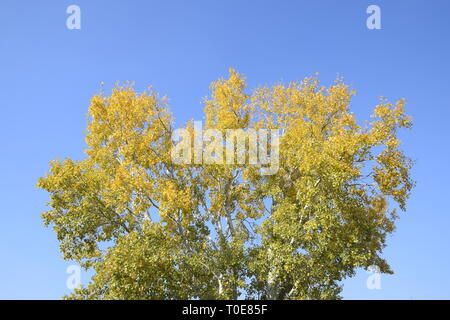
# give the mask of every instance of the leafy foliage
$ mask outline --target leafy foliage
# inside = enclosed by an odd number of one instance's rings
[[[405,100],[393,104],[384,100],[374,109],[372,121],[360,126],[349,109],[352,92],[340,79],[328,88],[319,85],[317,77],[308,78],[304,81],[259,88],[247,93],[244,77],[230,68],[230,76],[212,84],[210,97],[205,100],[206,127],[220,130],[246,128],[282,129],[278,171],[272,175],[262,176],[255,166],[217,164],[205,165],[176,165],[171,159],[173,120],[164,99],[151,90],[138,95],[130,84],[114,88],[110,96],[96,95],[91,100],[86,138],[88,147],[84,161],[52,161],[49,174],[39,179],[38,186],[50,193],[49,211],[42,214],[45,223],[54,227],[65,259],[76,260],[86,268],[93,268],[96,273],[88,287],[76,290],[67,299],[229,299],[240,297],[266,299],[338,299],[342,280],[353,275],[357,267],[376,265],[385,273],[392,272],[381,255],[388,234],[393,233],[396,217],[395,206],[405,211],[407,198],[414,184],[410,177],[411,161],[399,148],[398,129],[411,127],[411,120],[404,112]],[[186,127],[193,131],[192,121]]]

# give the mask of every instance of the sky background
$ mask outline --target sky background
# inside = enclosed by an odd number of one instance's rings
[[[168,95],[178,125],[189,119],[202,120],[202,98],[206,96],[210,82],[227,75],[229,66],[246,75],[249,87],[299,80],[318,72],[322,83],[329,86],[339,73],[357,93],[350,106],[359,119],[367,119],[381,95],[395,101],[402,97],[407,99],[407,111],[413,116],[414,129],[401,134],[407,154],[416,160],[413,176],[417,183],[405,213],[401,217],[384,253],[396,274],[381,276],[381,290],[369,290],[366,285],[368,274],[361,269],[355,277],[344,282],[343,298],[348,299],[450,299],[450,221],[448,200],[450,196],[449,143],[450,93],[450,1],[379,0],[313,1],[193,1],[94,1],[90,0],[44,1],[2,0],[0,7],[0,106],[1,110],[0,207],[0,299],[58,299],[68,292],[66,268],[74,263],[61,258],[55,234],[43,225],[39,214],[46,209],[47,193],[35,187],[38,178],[47,172],[50,160],[58,158],[83,158],[86,117],[90,97],[98,92],[102,81],[107,92],[118,81],[134,81],[139,91],[151,84],[158,93]],[[380,5],[382,30],[370,30],[366,27],[367,7],[372,4]],[[81,30],[68,30],[66,7],[76,3],[81,9]],[[88,282],[88,276],[83,274],[82,283]]]

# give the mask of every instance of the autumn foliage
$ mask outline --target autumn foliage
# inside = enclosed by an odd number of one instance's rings
[[[413,183],[410,176],[411,161],[399,147],[398,129],[411,127],[411,121],[404,111],[405,100],[393,103],[383,100],[374,109],[372,120],[360,125],[349,108],[353,91],[339,79],[329,87],[320,86],[316,76],[297,82],[247,90],[244,77],[231,69],[229,79],[221,79],[211,85],[211,94],[205,101],[205,128],[221,129],[280,129],[279,170],[273,175],[261,175],[255,166],[222,164],[206,165],[180,165],[172,162],[174,124],[166,99],[159,97],[152,89],[140,94],[128,85],[115,87],[109,97],[99,93],[91,99],[86,138],[86,158],[80,162],[69,159],[52,161],[48,175],[39,180],[38,186],[50,193],[49,210],[42,215],[46,224],[53,226],[65,259],[74,260],[96,272],[92,282],[67,297],[76,299],[215,299],[255,298],[260,299],[338,299],[343,279],[354,275],[356,269],[376,265],[385,273],[393,272],[381,255],[388,234],[393,233],[397,207],[403,211]]]

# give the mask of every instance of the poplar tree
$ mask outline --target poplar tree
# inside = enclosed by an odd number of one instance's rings
[[[217,129],[224,133],[228,129],[277,129],[281,130],[278,171],[270,175],[262,175],[258,166],[242,164],[177,164],[172,161],[174,122],[165,97],[161,97],[151,89],[137,94],[132,85],[116,86],[109,95],[99,94],[93,96],[89,105],[85,158],[79,161],[69,159],[52,161],[47,175],[39,179],[38,186],[50,193],[49,210],[42,214],[45,224],[54,228],[64,259],[76,261],[85,268],[94,270],[94,276],[87,286],[75,290],[67,299],[339,299],[343,279],[353,276],[358,268],[377,266],[382,273],[393,273],[382,255],[387,236],[394,231],[397,209],[405,211],[407,199],[414,184],[410,176],[412,162],[400,148],[398,129],[411,128],[411,118],[404,112],[405,99],[392,103],[383,99],[374,109],[371,121],[359,125],[350,109],[350,102],[354,92],[339,79],[329,87],[321,86],[316,76],[301,81],[248,90],[243,76],[230,69],[229,77],[212,83],[210,96],[205,99],[205,129]],[[185,127],[192,131],[192,121]]]

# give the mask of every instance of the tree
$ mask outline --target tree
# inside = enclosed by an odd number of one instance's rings
[[[356,269],[375,265],[384,273],[393,273],[381,255],[387,235],[393,233],[397,207],[404,211],[413,182],[410,177],[411,161],[399,148],[398,129],[411,127],[411,120],[404,112],[404,99],[394,104],[383,99],[375,108],[372,121],[360,126],[349,109],[352,92],[340,79],[327,88],[320,85],[316,76],[302,81],[259,88],[247,93],[244,77],[231,69],[229,77],[211,84],[211,96],[205,100],[205,129],[215,129],[223,133],[228,129],[264,129],[281,130],[278,171],[264,176],[257,165],[213,163],[207,165],[199,163],[185,164],[174,163],[171,152],[175,146],[173,120],[164,97],[160,98],[152,89],[138,95],[131,85],[115,86],[110,96],[95,94],[90,103],[86,140],[88,147],[85,160],[52,161],[48,175],[39,179],[38,186],[50,193],[49,210],[42,215],[46,225],[53,225],[65,259],[75,260],[86,268],[93,268],[96,274],[86,288],[77,289],[68,299],[220,299],[250,298],[267,299],[338,299],[343,279],[354,275]],[[185,126],[187,132],[195,133],[193,121]],[[209,141],[203,141],[201,147],[206,148]]]

